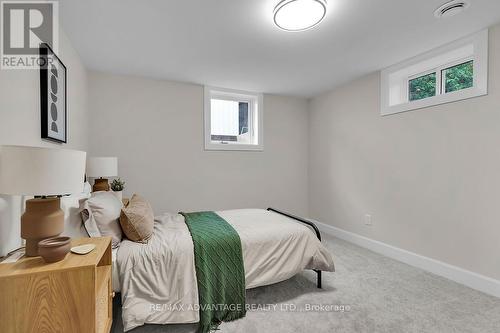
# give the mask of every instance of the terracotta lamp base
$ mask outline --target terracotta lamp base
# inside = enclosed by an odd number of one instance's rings
[[[92,190],[93,192],[104,191],[109,191],[110,189],[108,179],[99,178],[101,179],[95,179],[95,181]]]
[[[25,213],[21,216],[21,237],[26,240],[26,256],[38,256],[38,242],[48,238],[57,236],[64,231],[64,213],[60,206],[60,198],[37,198],[35,199],[27,200]]]

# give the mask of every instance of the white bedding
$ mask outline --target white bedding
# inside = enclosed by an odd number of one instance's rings
[[[118,269],[116,261],[116,259],[118,248],[114,248],[116,249],[112,249],[112,285],[113,291],[117,293],[121,291],[119,276]]]
[[[116,262],[120,277],[122,301],[122,315],[125,332],[146,323],[160,324],[175,323],[193,323],[199,321],[198,298],[192,239],[182,216],[177,214],[166,214],[156,219],[153,236],[147,244],[136,243],[126,240],[122,242],[117,253]],[[216,212],[236,229],[241,239],[247,289],[283,281],[306,269],[334,270],[333,258],[308,227],[300,223],[278,214],[260,209],[245,209]]]

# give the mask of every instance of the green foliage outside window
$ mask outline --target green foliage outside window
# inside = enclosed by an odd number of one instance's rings
[[[414,101],[426,98],[436,96],[436,73],[432,73],[427,75],[426,75],[413,79],[409,81],[409,101]]]
[[[445,93],[456,91],[473,87],[473,61],[470,61],[444,70],[445,88]]]
[[[474,68],[472,60],[443,70],[442,73],[442,80],[444,83],[444,93],[452,92],[473,87]],[[436,96],[437,74],[436,72],[425,75],[409,80],[409,102],[431,97]]]

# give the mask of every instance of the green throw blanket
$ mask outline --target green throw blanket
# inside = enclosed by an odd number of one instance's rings
[[[241,242],[238,234],[231,225],[214,212],[197,212],[195,213],[180,213],[185,217],[185,221],[190,231],[193,240],[200,309],[200,324],[198,332],[203,333],[216,329],[221,322],[234,320],[244,317],[246,313],[245,302],[245,278]]]

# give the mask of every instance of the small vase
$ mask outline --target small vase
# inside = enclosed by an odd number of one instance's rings
[[[112,191],[112,192],[121,203],[122,201],[123,195],[123,191]]]

